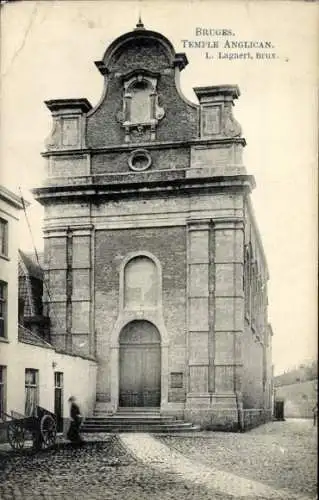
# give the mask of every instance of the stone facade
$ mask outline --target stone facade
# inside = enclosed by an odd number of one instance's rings
[[[105,80],[102,98],[94,110],[86,99],[51,100],[46,103],[53,116],[53,128],[44,153],[47,169],[45,185],[34,190],[35,196],[45,207],[45,278],[51,295],[44,297],[46,314],[50,315],[52,343],[67,352],[96,356],[98,364],[97,387],[97,405],[110,412],[117,411],[123,390],[122,357],[137,348],[135,338],[126,345],[121,334],[130,322],[150,323],[158,330],[160,341],[160,413],[180,416],[209,428],[231,429],[243,425],[245,412],[258,412],[262,421],[271,409],[271,337],[267,319],[267,266],[248,197],[255,180],[245,172],[241,152],[246,143],[232,110],[240,89],[229,85],[195,88],[199,104],[192,104],[181,94],[178,77],[187,63],[186,55],[177,53],[165,37],[138,25],[136,29],[116,39],[96,65]],[[150,341],[141,332],[140,347]],[[144,390],[149,375],[144,371]],[[149,350],[155,355],[155,344]]]

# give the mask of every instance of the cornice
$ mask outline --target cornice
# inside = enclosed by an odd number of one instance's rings
[[[51,112],[54,112],[66,109],[79,110],[84,113],[86,113],[92,109],[91,103],[85,98],[73,98],[68,99],[60,99],[48,100],[44,101],[46,105]]]
[[[75,185],[50,186],[32,189],[32,191],[36,199],[40,202],[45,204],[47,200],[58,199],[70,199],[103,197],[108,199],[134,197],[150,197],[157,196],[162,193],[174,195],[197,192],[210,192],[228,190],[249,192],[254,188],[255,184],[254,177],[250,175],[235,175],[233,176],[226,176],[194,178],[191,179],[183,177],[175,179],[165,180],[145,181],[141,182],[137,180],[128,182],[109,184],[110,183],[101,184],[89,182],[87,184]]]
[[[175,148],[182,148],[196,146],[219,146],[235,144],[241,144],[242,146],[246,146],[246,140],[242,137],[237,137],[233,138],[198,139],[193,139],[185,141],[176,141],[146,142],[132,143],[115,145],[98,148],[94,148],[68,149],[52,151],[47,151],[40,153],[44,157],[72,155],[95,154],[113,152],[122,152],[127,151],[129,152],[137,148],[143,148],[151,150]]]

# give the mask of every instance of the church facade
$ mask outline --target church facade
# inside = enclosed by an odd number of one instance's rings
[[[250,200],[254,182],[242,163],[242,151],[245,145],[240,126],[233,116],[234,101],[239,97],[239,87],[227,85],[194,88],[199,104],[188,101],[182,94],[179,83],[180,73],[188,63],[185,53],[176,53],[170,41],[161,34],[146,29],[140,22],[134,30],[119,37],[107,49],[102,60],[95,63],[105,81],[103,94],[95,109],[85,98],[49,100],[45,103],[52,114],[53,126],[44,154],[48,176],[44,184],[34,190],[35,197],[45,208],[44,238],[45,280],[44,312],[51,320],[50,335],[51,343],[60,350],[97,360],[96,407],[111,414],[122,408],[159,408],[162,415],[175,415],[208,428],[236,428],[245,422],[254,425],[271,417],[272,370],[271,363],[271,331],[267,317],[267,265]]]

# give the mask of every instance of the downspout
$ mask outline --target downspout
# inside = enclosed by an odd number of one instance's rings
[[[243,408],[242,403],[240,400],[237,390],[235,390],[236,403],[237,415],[237,419],[238,431],[240,432],[244,432],[244,427],[243,412]]]

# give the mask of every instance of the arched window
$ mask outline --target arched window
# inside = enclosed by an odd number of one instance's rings
[[[158,307],[159,297],[159,276],[158,269],[154,261],[149,257],[141,255],[133,258],[125,265],[124,272],[124,308],[132,310],[141,309],[149,309]]]

